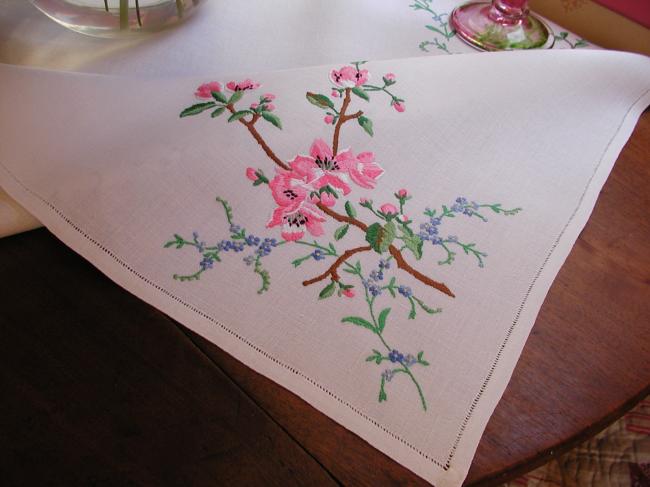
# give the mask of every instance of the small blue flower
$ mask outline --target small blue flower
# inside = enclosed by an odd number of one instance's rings
[[[453,212],[459,213],[463,211],[463,206],[459,204],[455,203],[457,204],[452,205],[450,209]]]
[[[199,236],[198,232],[196,231],[195,230],[192,234],[194,240],[198,240]]]
[[[410,287],[402,285],[401,284],[398,288],[398,292],[405,297],[408,298],[412,296],[412,291]]]
[[[389,360],[394,363],[399,361],[399,356],[401,355],[398,350],[394,349],[388,354],[388,356]]]
[[[463,210],[463,214],[467,215],[468,216],[472,216],[474,213],[471,208],[467,207]]]
[[[379,262],[379,268],[383,270],[384,269],[389,269],[390,267],[390,261],[383,259],[382,258]]]
[[[232,245],[233,250],[236,252],[241,252],[243,251],[245,247],[245,243],[243,242],[233,242]]]
[[[201,253],[203,253],[205,249],[206,243],[207,242],[202,241],[198,243],[196,249]]]
[[[225,251],[232,249],[232,242],[228,240],[222,240],[218,245],[219,249]]]
[[[468,201],[465,197],[459,197],[455,199],[456,203],[457,203],[461,205],[466,205]]]
[[[321,249],[317,249],[312,252],[311,256],[317,261],[325,259],[325,257],[324,253]]]
[[[382,373],[382,377],[386,382],[390,382],[392,379],[394,374],[392,370],[388,369],[387,369],[383,372]]]
[[[213,258],[206,255],[200,263],[200,267],[204,270],[213,268],[214,262]]]
[[[246,244],[249,246],[258,246],[260,242],[260,238],[253,235],[248,235],[245,239]]]
[[[477,202],[473,201],[471,203],[471,207],[475,210],[477,210],[479,208],[479,204]]]
[[[369,275],[369,279],[373,281],[379,281],[383,280],[384,276],[382,271],[381,270],[377,271],[378,270],[372,270]]]
[[[246,264],[247,265],[249,266],[253,264],[255,260],[256,259],[254,255],[250,255],[246,257],[243,260]]]
[[[368,291],[375,297],[381,294],[383,292],[382,291],[381,287],[380,287],[375,284],[370,284],[368,287]]]
[[[405,358],[404,359],[404,364],[410,367],[416,363],[417,363],[417,359],[411,354],[407,354]]]
[[[233,223],[230,227],[230,232],[233,233],[239,233],[241,230],[241,226],[234,224]]]
[[[419,236],[421,240],[425,241],[430,239],[430,235],[426,232],[422,231],[424,232],[421,232],[417,235]]]
[[[434,218],[430,218],[430,221],[431,225],[437,226],[441,224],[442,220],[441,218],[437,217],[432,217]]]
[[[458,241],[458,237],[453,235],[451,235],[447,237],[447,241],[448,240],[451,242],[457,243]]]
[[[442,243],[442,239],[439,237],[435,237],[431,238],[432,245],[438,245]]]

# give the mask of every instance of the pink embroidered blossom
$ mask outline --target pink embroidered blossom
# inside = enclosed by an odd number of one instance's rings
[[[282,170],[269,184],[274,199],[279,206],[274,210],[271,218],[267,223],[267,228],[282,225],[281,236],[288,241],[293,241],[301,239],[307,230],[312,236],[321,236],[324,232],[322,224],[325,220],[324,215],[308,197],[308,190],[300,176],[292,172]]]
[[[276,108],[274,104],[270,103],[269,102],[266,106],[266,110],[268,111],[272,111]]]
[[[298,155],[290,164],[293,171],[301,176],[307,184],[311,185],[315,190],[329,185],[331,188],[342,191],[346,196],[351,190],[348,182],[347,173],[355,163],[355,158],[350,150],[343,151],[334,156],[330,147],[326,142],[321,139],[316,139],[311,146],[309,156]]]
[[[373,189],[376,185],[376,180],[385,172],[378,164],[374,162],[374,154],[371,152],[362,152],[356,156],[356,160],[351,164],[349,166],[349,175],[353,182],[366,189]]]
[[[398,212],[397,208],[392,204],[388,203],[384,204],[380,206],[380,211],[386,215],[391,214],[397,214]]]
[[[408,195],[408,193],[406,189],[400,189],[397,193],[398,197],[401,198],[406,198]]]
[[[222,88],[219,82],[214,81],[200,85],[195,93],[196,98],[208,99],[212,99],[212,92],[221,92]]]
[[[249,180],[254,181],[256,181],[258,178],[255,168],[250,167],[246,169],[246,176]]]
[[[334,84],[348,88],[364,85],[369,79],[369,74],[367,70],[358,70],[352,66],[345,66],[338,70],[332,70],[330,74],[330,79]]]
[[[270,93],[265,93],[267,94],[262,95],[262,98],[267,101],[269,102],[274,100],[276,97],[275,95]]]
[[[261,84],[248,79],[246,79],[240,82],[231,81],[226,84],[226,88],[230,91],[234,92],[241,91],[252,90],[258,88]]]
[[[395,82],[396,78],[395,74],[391,73],[386,73],[383,77],[387,80],[391,82]]]
[[[355,295],[355,293],[353,289],[351,288],[347,288],[349,289],[344,289],[342,292],[343,295],[349,298],[353,298]]]
[[[333,89],[331,93],[331,96],[337,98],[341,96],[340,92],[338,90],[334,89]]]
[[[372,204],[372,200],[365,197],[361,197],[363,198],[360,198],[359,203],[362,205],[370,205]]]
[[[396,111],[400,112],[401,113],[405,111],[405,106],[404,102],[398,101],[397,102],[393,102],[392,105]]]
[[[327,124],[332,124],[334,120],[334,117],[331,115],[326,115],[324,118],[324,122]]]
[[[319,195],[312,196],[311,200],[316,204],[320,202],[325,206],[330,207],[334,206],[336,202],[336,198],[331,194],[327,192],[324,192]]]

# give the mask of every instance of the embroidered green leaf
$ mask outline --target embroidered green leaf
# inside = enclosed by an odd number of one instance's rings
[[[220,115],[225,111],[225,107],[220,107],[218,108],[212,112],[211,117],[214,118],[218,117]]]
[[[346,201],[345,204],[345,210],[347,214],[350,218],[355,218],[357,214],[356,210],[352,204],[351,205],[350,201]]]
[[[369,101],[369,97],[365,91],[360,87],[356,86],[351,89],[351,90],[354,94],[363,99],[366,101]]]
[[[217,202],[221,203],[224,209],[228,223],[231,224],[233,223],[233,215],[232,208],[227,201],[217,196],[216,199]]]
[[[260,276],[262,284],[260,288],[257,292],[258,294],[262,294],[270,288],[270,275],[267,270],[264,269],[260,263],[259,258],[255,261],[254,272]]]
[[[380,389],[378,399],[379,402],[382,402],[387,400],[387,396],[384,389],[385,382],[385,378],[382,376],[380,387]]]
[[[279,129],[282,129],[282,125],[280,120],[279,117],[272,113],[267,111],[262,111],[261,115],[264,119]]]
[[[344,323],[349,323],[366,328],[370,330],[374,333],[377,333],[377,331],[373,325],[373,324],[366,320],[360,317],[353,316],[344,317],[341,321]]]
[[[203,103],[199,103],[191,106],[183,110],[180,114],[181,118],[195,115],[199,114],[206,110],[207,110],[216,106],[216,102],[207,102]]]
[[[343,238],[346,234],[348,232],[349,226],[350,225],[346,224],[336,229],[334,233],[334,237],[337,241]]]
[[[242,91],[235,91],[228,101],[229,104],[233,104],[236,103],[241,100],[244,95],[244,92]]]
[[[423,356],[423,351],[420,351],[417,356],[417,359],[418,363],[424,366],[426,366],[430,365],[429,362],[428,362],[422,358]]]
[[[335,283],[336,282],[332,281],[319,293],[319,299],[325,299],[330,297],[334,294],[335,288]]]
[[[235,121],[236,121],[242,118],[250,113],[250,111],[246,110],[242,111],[239,111],[234,113],[229,117],[228,121],[229,123]]]
[[[408,227],[400,226],[400,231],[401,229],[404,234],[398,238],[403,241],[406,247],[412,252],[416,259],[416,260],[420,260],[422,256],[423,241],[420,237],[412,232]]]
[[[370,356],[366,358],[366,362],[370,362],[374,361],[375,363],[379,365],[380,364],[382,360],[382,356],[380,352],[378,350],[374,349],[373,350],[373,355]]]
[[[325,109],[329,108],[334,109],[334,104],[330,98],[324,95],[307,92],[306,95],[307,100],[314,105],[320,108]]]
[[[223,93],[215,91],[212,91],[211,94],[213,98],[217,101],[222,103],[226,103],[227,102],[227,98],[226,97]]]
[[[396,236],[396,228],[393,222],[388,222],[382,227],[380,223],[375,223],[369,226],[366,232],[366,240],[376,252],[381,253],[386,252]]]
[[[364,116],[360,116],[357,120],[358,120],[359,125],[363,128],[366,133],[372,137],[374,135],[373,128],[373,122],[368,118]]]
[[[384,308],[380,313],[378,319],[378,334],[381,334],[384,328],[385,328],[386,322],[387,317],[391,310],[391,308]]]

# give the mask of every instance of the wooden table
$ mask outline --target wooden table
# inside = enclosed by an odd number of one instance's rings
[[[0,393],[0,469],[3,485],[193,486],[214,485],[419,485],[425,482],[279,386],[252,371],[211,344],[118,287],[43,229],[0,240]],[[495,485],[535,467],[597,432],[650,392],[650,122],[650,112],[646,111],[602,192],[595,211],[551,289],[509,385],[482,438],[466,483],[473,485]]]

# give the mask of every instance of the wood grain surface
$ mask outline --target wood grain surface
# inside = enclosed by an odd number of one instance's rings
[[[317,411],[296,396],[239,363],[223,351],[118,287],[43,229],[0,240],[0,469],[3,485],[132,485],[136,486],[217,485],[425,485],[424,481]],[[591,219],[552,286],[509,385],[482,438],[466,483],[470,485],[496,485],[535,467],[600,430],[650,391],[650,114],[646,110],[606,184]]]

